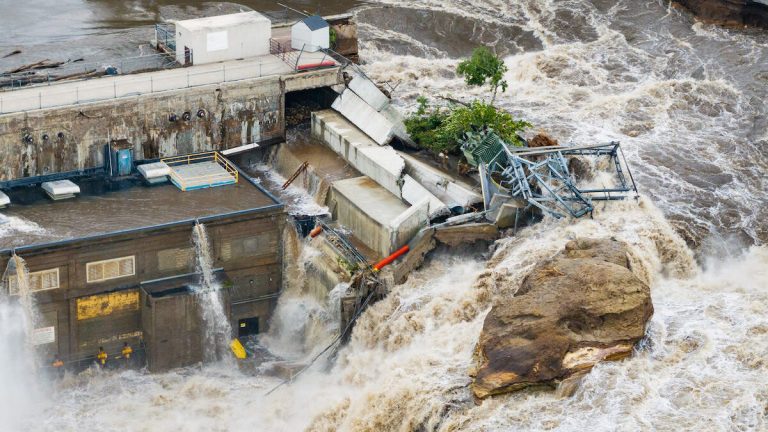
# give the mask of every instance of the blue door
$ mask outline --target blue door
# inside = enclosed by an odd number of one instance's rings
[[[118,176],[130,175],[132,171],[132,149],[126,149],[124,150],[118,150],[117,155]]]

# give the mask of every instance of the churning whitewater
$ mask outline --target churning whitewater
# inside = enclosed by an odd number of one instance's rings
[[[698,23],[660,1],[426,0],[416,4],[391,0],[366,5],[356,11],[366,72],[376,80],[398,84],[395,97],[403,110],[411,109],[417,95],[480,96],[453,73],[457,60],[479,44],[494,45],[507,56],[509,89],[498,101],[507,109],[564,142],[585,143],[621,140],[644,196],[638,200],[598,205],[593,219],[562,221],[548,219],[497,242],[492,251],[440,251],[359,319],[350,341],[332,360],[324,358],[295,381],[265,395],[282,381],[258,372],[246,374],[217,363],[154,375],[137,371],[107,372],[95,369],[53,383],[43,382],[51,391],[32,394],[6,372],[20,360],[0,354],[1,400],[14,402],[0,408],[9,430],[276,431],[356,431],[661,430],[766,430],[768,402],[768,202],[766,111],[762,103],[768,96],[768,35],[755,31],[733,31]],[[583,380],[574,396],[562,399],[557,392],[529,390],[476,402],[469,388],[472,352],[494,298],[512,295],[531,268],[560,251],[568,240],[578,237],[615,238],[629,245],[633,272],[651,287],[655,311],[645,337],[630,360],[598,364]],[[301,364],[314,356],[337,331],[324,317],[337,312],[294,285],[287,287],[263,343],[275,356]],[[4,347],[18,338],[19,311],[0,301],[0,337]],[[286,248],[297,262],[292,283],[307,276],[301,269],[312,250],[293,237]],[[292,201],[304,206],[305,196]],[[20,413],[36,412],[31,419]]]

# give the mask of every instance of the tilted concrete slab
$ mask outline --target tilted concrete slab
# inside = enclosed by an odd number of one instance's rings
[[[421,185],[413,177],[405,175],[405,161],[391,146],[379,146],[339,113],[332,110],[325,110],[312,113],[312,134],[323,141],[332,149],[347,160],[357,170],[373,179],[380,185],[398,198],[402,198],[408,203],[414,205],[426,198],[428,202],[428,208],[430,219],[449,214],[449,208],[437,197]]]
[[[483,202],[483,199],[480,193],[476,192],[472,186],[432,166],[404,152],[397,152],[405,162],[407,174],[411,176],[432,194],[449,207],[453,207],[460,206],[465,208]]]
[[[394,135],[393,128],[393,124],[384,116],[380,114],[350,89],[346,89],[332,104],[332,108],[339,112],[347,119],[367,135],[379,145],[387,145],[392,139]]]
[[[380,112],[388,106],[390,102],[389,98],[370,80],[362,76],[358,75],[351,80],[349,84],[349,88],[376,111]]]
[[[411,176],[407,174],[402,177],[403,179],[402,194],[405,201],[414,205],[415,205],[426,199],[430,219],[443,216],[446,216],[450,214],[450,209],[439,199],[431,193]]]
[[[405,168],[405,164],[394,149],[390,147],[381,147],[337,112],[330,109],[312,113],[312,135],[326,143],[330,148],[343,157],[357,170],[373,179],[380,185],[398,198],[402,198],[399,183]]]
[[[428,204],[426,200],[415,206],[408,206],[370,178],[364,176],[333,182],[328,202],[338,223],[350,229],[355,237],[361,240],[371,249],[382,256],[387,256],[410,241],[420,228],[428,223]]]

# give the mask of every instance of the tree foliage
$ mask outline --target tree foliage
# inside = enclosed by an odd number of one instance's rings
[[[492,128],[504,141],[512,145],[521,145],[517,134],[531,126],[528,122],[516,120],[507,112],[481,101],[475,101],[468,106],[454,105],[447,109],[430,107],[425,97],[418,97],[419,106],[415,114],[404,121],[408,132],[414,141],[420,146],[436,153],[444,152],[451,153],[460,153],[460,138],[466,131],[487,127]]]
[[[426,98],[421,96],[417,99],[419,106],[415,114],[405,119],[404,123],[409,134],[416,144],[420,146],[431,150],[436,153],[438,153],[444,150],[445,145],[439,132],[448,115],[448,111],[435,107],[430,107]]]
[[[458,75],[464,77],[466,84],[472,86],[482,86],[488,84],[492,90],[491,106],[495,103],[496,96],[500,87],[504,93],[509,85],[503,77],[508,70],[506,65],[501,58],[492,53],[488,48],[481,46],[474,50],[471,57],[459,63],[457,70]]]
[[[517,134],[532,126],[528,121],[516,120],[508,112],[476,99],[470,106],[459,106],[454,109],[440,128],[440,132],[447,140],[456,141],[458,150],[458,141],[464,133],[473,129],[490,128],[503,140],[510,145],[521,146],[522,144]]]

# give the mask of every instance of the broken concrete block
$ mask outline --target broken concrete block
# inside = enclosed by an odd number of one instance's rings
[[[359,76],[354,77],[349,84],[349,88],[376,111],[380,112],[389,105],[389,99],[373,82],[366,78],[358,75]]]
[[[446,205],[412,177],[407,174],[403,176],[402,197],[404,200],[410,204],[415,205],[425,199],[428,201],[428,208],[429,218],[432,219],[450,214],[450,209]]]
[[[394,135],[392,123],[379,113],[351,90],[347,89],[332,103],[332,108],[340,113],[379,145],[387,145],[392,139]]]
[[[450,208],[457,207],[467,208],[483,201],[482,196],[474,190],[472,186],[448,174],[437,169],[414,157],[403,152],[398,152],[405,162],[406,173],[411,176],[436,197]]]

